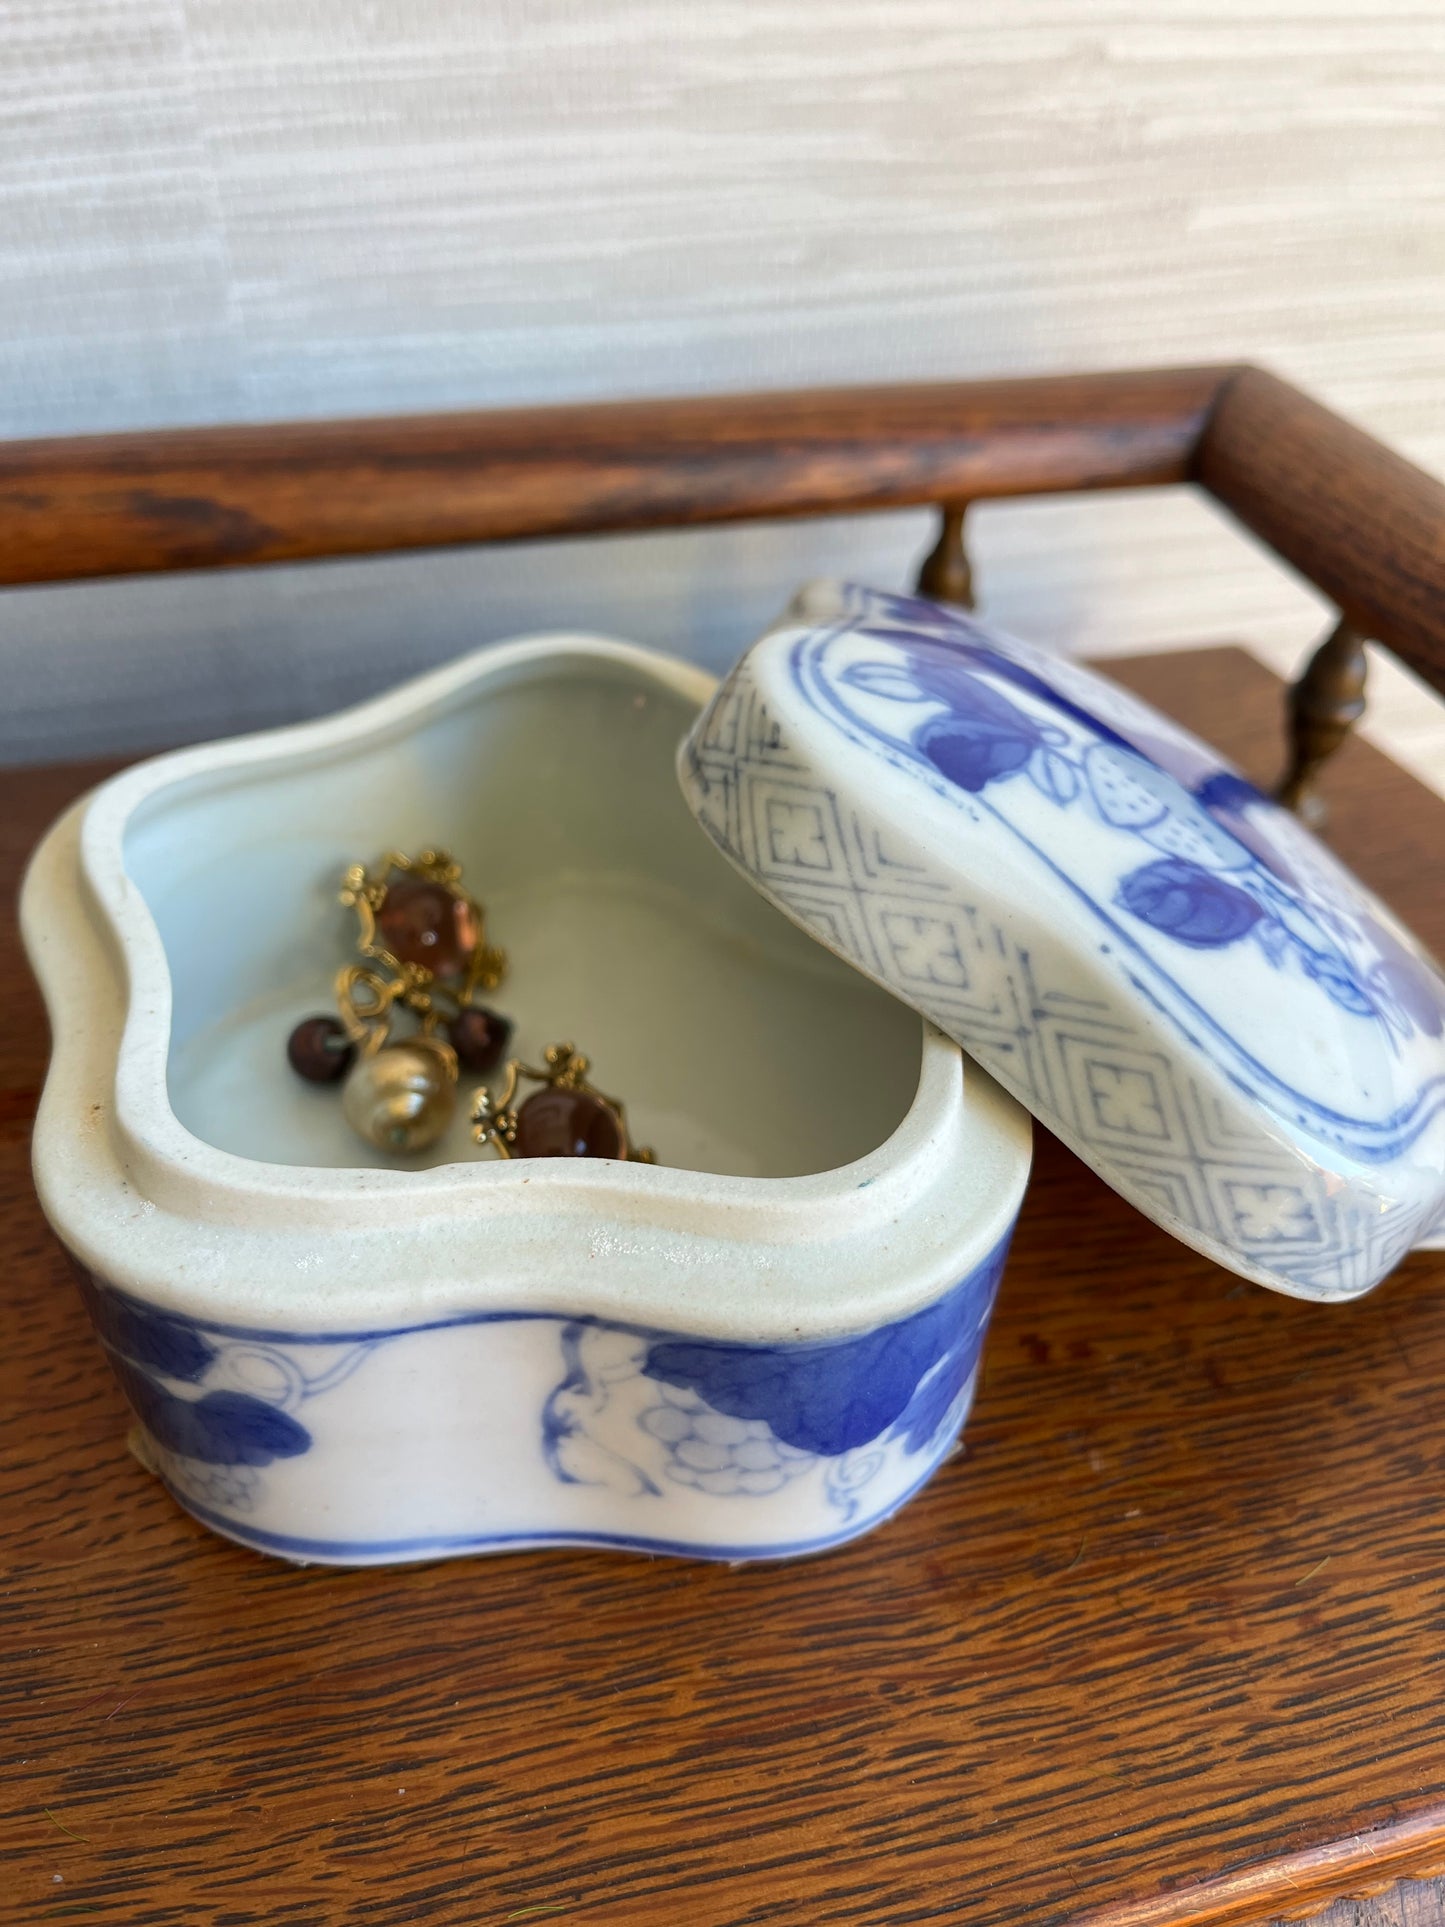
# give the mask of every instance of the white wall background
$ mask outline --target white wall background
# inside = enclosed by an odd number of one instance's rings
[[[624,395],[1253,358],[1272,364],[1427,465],[1445,469],[1445,7],[1428,0],[690,0],[0,0],[0,434]],[[926,539],[923,517],[898,517],[0,595],[0,760],[146,747],[323,709],[477,642],[528,627],[582,622],[724,662],[806,574],[834,568],[900,581]],[[1320,606],[1183,491],[981,510],[974,544],[987,609],[1026,634],[1094,652],[1243,634],[1287,658],[1318,630]]]

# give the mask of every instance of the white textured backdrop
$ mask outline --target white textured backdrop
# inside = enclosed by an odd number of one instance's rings
[[[1445,469],[1445,11],[1438,0],[1117,0],[351,0],[0,0],[0,433],[16,434],[535,400],[1246,358],[1268,362],[1428,465]],[[805,574],[836,568],[899,581],[926,540],[922,517],[898,517],[0,595],[0,760],[141,747],[318,710],[481,640],[528,627],[584,622],[723,662]],[[981,510],[974,543],[987,608],[1022,631],[1069,648],[1119,650],[1206,636],[1247,635],[1286,657],[1317,630],[1319,606],[1184,492]]]

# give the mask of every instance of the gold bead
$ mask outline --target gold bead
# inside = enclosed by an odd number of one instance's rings
[[[449,1122],[454,1104],[453,1083],[447,1064],[438,1051],[411,1043],[389,1045],[358,1061],[347,1078],[342,1093],[342,1111],[358,1134],[380,1149],[395,1154],[425,1149],[439,1138]]]

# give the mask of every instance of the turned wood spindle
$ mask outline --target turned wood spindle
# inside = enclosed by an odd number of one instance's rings
[[[917,582],[918,592],[935,600],[972,610],[975,606],[973,578],[965,543],[964,527],[967,504],[944,504],[941,509],[941,522],[937,541],[920,566]]]
[[[1277,793],[1280,801],[1313,827],[1323,824],[1327,810],[1315,787],[1323,766],[1337,751],[1365,709],[1366,666],[1365,638],[1343,617],[1316,651],[1290,692],[1288,709],[1289,767]]]

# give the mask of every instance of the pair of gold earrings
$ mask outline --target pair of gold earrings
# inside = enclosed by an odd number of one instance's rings
[[[443,851],[425,850],[416,859],[392,850],[372,870],[354,863],[344,875],[340,901],[356,913],[358,960],[343,966],[334,981],[338,1014],[307,1017],[290,1032],[286,1051],[293,1070],[309,1083],[342,1083],[342,1112],[361,1138],[395,1155],[425,1149],[438,1140],[452,1119],[462,1070],[483,1077],[500,1065],[512,1034],[512,1022],[479,1000],[499,986],[506,972],[505,953],[486,943],[484,907],[463,887],[461,867]],[[472,1094],[472,1136],[504,1157],[598,1157],[653,1163],[652,1151],[631,1146],[623,1105],[588,1081],[589,1060],[568,1042],[547,1046],[541,1069],[513,1059],[506,1064],[502,1088],[496,1099],[484,1083]],[[538,1087],[519,1101],[524,1083]]]

